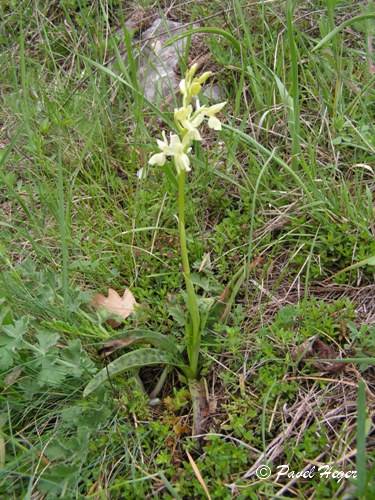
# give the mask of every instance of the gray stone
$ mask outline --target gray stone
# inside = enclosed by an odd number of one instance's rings
[[[157,18],[150,27],[144,32],[140,41],[141,47],[141,53],[139,59],[138,80],[146,98],[150,101],[158,104],[162,103],[168,98],[172,99],[175,92],[177,90],[180,79],[177,73],[180,58],[184,56],[187,40],[186,38],[181,39],[166,47],[162,46],[170,39],[187,30],[180,23],[165,19]]]
[[[225,100],[222,92],[220,88],[217,84],[210,82],[212,83],[206,83],[202,93],[209,101],[213,101],[217,102]]]

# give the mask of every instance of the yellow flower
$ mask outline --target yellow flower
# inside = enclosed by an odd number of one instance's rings
[[[215,115],[223,109],[223,108],[226,104],[226,102],[222,102],[211,106],[207,108],[204,106],[200,108],[200,112],[205,116],[209,118],[208,121],[208,126],[212,129],[217,130],[221,130],[222,126],[220,121]]]
[[[185,96],[186,96],[187,92],[187,88],[186,81],[185,79],[182,79],[179,84],[179,88],[182,95]]]
[[[177,121],[181,122],[187,119],[191,116],[193,109],[191,105],[190,105],[174,109],[174,116]]]
[[[180,140],[179,136],[172,134],[170,140],[170,146],[169,155],[173,156],[176,168],[178,173],[185,170],[187,172],[191,170],[189,157],[186,153],[188,143],[188,139],[186,135],[183,140]],[[184,140],[186,136],[187,140]]]
[[[199,132],[198,128],[202,122],[205,117],[197,113],[193,114],[193,109],[191,105],[183,107],[174,110],[174,115],[176,123],[188,132],[191,140],[196,140],[200,141],[202,138]]]
[[[171,134],[169,144],[164,131],[163,133],[163,140],[157,140],[158,145],[161,152],[155,154],[150,158],[148,163],[151,165],[156,165],[160,166],[164,165],[168,157],[173,157],[176,168],[178,173],[184,170],[186,171],[190,171],[190,161],[187,153],[189,152],[189,146],[191,139],[187,133],[181,142],[181,140],[177,134]]]
[[[165,132],[164,131],[162,132],[163,140],[161,140],[157,139],[157,143],[159,148],[161,151],[161,153],[157,153],[155,154],[150,158],[148,163],[151,165],[156,165],[161,166],[165,164],[166,160],[166,158],[169,154],[169,145],[166,136]]]

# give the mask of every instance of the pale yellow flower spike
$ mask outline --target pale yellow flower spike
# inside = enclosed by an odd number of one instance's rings
[[[209,70],[196,78],[195,75],[198,67],[195,63],[185,74],[185,78],[180,81],[179,88],[183,98],[182,107],[174,109],[174,118],[179,134],[179,135],[171,133],[169,143],[166,137],[165,132],[163,132],[163,140],[157,140],[157,142],[160,152],[152,155],[148,164],[161,166],[165,164],[167,157],[172,157],[178,174],[183,171],[190,171],[190,160],[188,155],[191,150],[191,145],[193,141],[201,141],[202,137],[198,129],[206,117],[208,120],[208,126],[214,130],[221,130],[222,126],[220,121],[216,116],[223,108],[227,102],[222,102],[209,107],[199,105],[198,98],[196,101],[196,107],[195,112],[193,109],[192,100],[201,92],[202,86],[212,74]]]

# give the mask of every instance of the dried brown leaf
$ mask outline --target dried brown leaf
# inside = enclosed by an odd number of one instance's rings
[[[116,339],[110,340],[104,343],[103,347],[98,351],[100,355],[104,357],[108,356],[117,350],[130,345],[136,340],[134,337],[130,336],[126,338]]]
[[[133,313],[137,304],[135,299],[132,293],[129,289],[125,289],[122,297],[113,289],[109,288],[107,297],[102,294],[97,294],[92,298],[91,304],[95,309],[104,311],[112,317],[106,321],[112,326],[116,327],[120,325],[123,320],[124,320]]]
[[[313,351],[313,355],[319,358],[324,359],[330,360],[338,358],[338,354],[334,348],[319,339],[316,339],[312,347]],[[318,360],[313,363],[319,370],[332,373],[336,373],[345,370],[345,364],[343,363],[331,361],[324,361]]]
[[[338,353],[332,346],[327,344],[315,336],[306,340],[292,351],[292,359],[299,362],[307,358],[319,358],[311,362],[318,370],[325,372],[336,373],[345,370],[345,364],[340,362],[330,361],[338,358]]]

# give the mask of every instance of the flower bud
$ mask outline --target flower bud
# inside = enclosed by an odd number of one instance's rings
[[[193,81],[193,82],[190,87],[190,94],[191,96],[195,96],[198,95],[201,90],[201,84],[197,81]]]
[[[197,79],[200,84],[201,84],[205,83],[207,79],[211,77],[213,74],[213,72],[209,71],[208,71],[204,73],[198,78]]]

